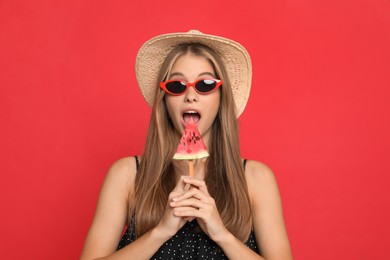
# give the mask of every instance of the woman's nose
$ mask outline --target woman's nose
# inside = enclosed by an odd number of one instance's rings
[[[187,102],[197,102],[199,101],[199,97],[198,94],[193,87],[189,87],[187,90],[185,98],[186,103]]]

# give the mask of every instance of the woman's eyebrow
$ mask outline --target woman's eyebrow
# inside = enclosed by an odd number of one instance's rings
[[[170,74],[168,78],[171,78],[175,76],[179,76],[184,77],[184,74],[180,72],[174,72]],[[213,73],[209,72],[202,72],[204,73],[200,73],[198,76],[198,77],[210,75],[209,76],[215,77],[215,75]]]
[[[197,76],[201,76],[208,75],[214,77],[216,76],[212,73],[210,72],[204,72],[200,74]]]
[[[184,77],[184,75],[180,72],[174,72],[170,74],[168,78],[172,78],[174,76],[180,76]]]

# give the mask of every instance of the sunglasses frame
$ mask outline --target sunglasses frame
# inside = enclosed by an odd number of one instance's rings
[[[216,79],[209,79],[205,78],[207,79],[202,79],[196,80],[196,81],[191,83],[181,80],[170,80],[162,82],[159,84],[160,88],[164,90],[167,93],[171,95],[179,96],[187,92],[187,91],[189,87],[193,87],[196,92],[203,95],[211,93],[217,89],[222,85],[222,80]],[[216,82],[216,83],[215,87],[211,90],[207,92],[204,92],[200,91],[196,88],[196,84],[205,80],[212,80]],[[166,88],[166,84],[170,83],[171,82],[176,82],[185,83],[186,88],[183,92],[179,93],[174,93],[170,91]]]

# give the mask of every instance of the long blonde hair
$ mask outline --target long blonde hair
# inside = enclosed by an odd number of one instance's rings
[[[235,105],[230,83],[224,66],[217,53],[209,47],[198,43],[181,44],[173,49],[162,64],[156,85],[167,78],[173,65],[178,58],[187,53],[206,58],[213,67],[217,78],[222,79],[223,83],[221,90],[221,100],[218,113],[213,123],[209,150],[210,156],[207,161],[205,179],[210,195],[214,198],[217,207],[224,224],[230,232],[244,243],[248,238],[252,224],[251,206],[242,161],[240,156],[238,126],[235,114]],[[136,176],[133,196],[130,200],[129,213],[131,217],[135,216],[136,235],[140,236],[156,226],[163,214],[167,203],[169,193],[173,190],[179,178],[173,167],[172,158],[176,150],[179,141],[177,133],[168,114],[164,100],[165,92],[157,87],[143,156]]]

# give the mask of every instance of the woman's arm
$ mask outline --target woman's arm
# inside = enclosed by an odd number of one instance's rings
[[[157,226],[127,246],[116,252],[116,250],[125,226],[127,220],[129,199],[131,199],[134,186],[136,171],[135,158],[129,157],[116,161],[108,172],[103,184],[99,198],[95,215],[86,239],[81,258],[82,260],[91,259],[150,259],[161,246],[166,241],[172,236],[184,225],[186,221],[179,217],[174,216],[171,208],[167,205],[164,215]],[[184,183],[182,178],[169,196],[170,200],[174,197],[180,195],[184,190]]]
[[[246,169],[245,173],[250,197],[252,202],[253,226],[258,247],[261,251],[262,257],[256,255],[244,245],[231,234],[226,236],[220,241],[216,241],[224,251],[227,256],[231,259],[255,259],[278,260],[289,260],[293,259],[289,242],[284,222],[281,199],[277,183],[272,170],[265,165],[255,161],[248,161],[246,165]]]
[[[119,160],[111,166],[104,180],[100,193],[95,214],[83,248],[81,259],[93,259],[97,257],[105,256],[115,251],[127,220],[127,213],[129,192],[132,191],[135,177],[135,162],[133,158],[128,157]]]
[[[249,191],[252,202],[253,218],[253,222],[255,234],[258,246],[261,250],[262,256],[266,259],[275,259],[288,260],[293,259],[287,233],[284,222],[281,199],[277,183],[273,171],[263,164],[255,161],[248,161],[245,172]]]
[[[94,218],[87,236],[81,257],[81,259],[120,259],[124,258],[131,259],[149,259],[169,237],[165,236],[163,232],[157,232],[157,230],[153,230],[145,234],[128,246],[116,252],[117,247],[127,220],[129,199],[133,190],[136,171],[135,159],[130,157],[121,159],[114,163],[108,172],[103,184],[99,198]]]

